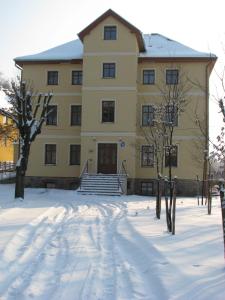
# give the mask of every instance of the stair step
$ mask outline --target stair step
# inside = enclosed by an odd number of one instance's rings
[[[121,189],[118,184],[118,174],[83,174],[81,181],[81,185],[79,191],[78,189],[78,193],[82,194],[109,195],[113,195],[120,196],[122,193]],[[119,176],[121,184],[126,183],[126,181],[127,177],[122,175]]]
[[[80,194],[87,195],[100,195],[115,196],[121,196],[121,193],[117,191],[118,192],[108,191],[110,192],[104,191],[91,191],[81,190],[76,191]]]
[[[110,188],[112,187],[102,187],[86,186],[82,186],[81,189],[84,190],[100,191],[119,191],[118,187]]]

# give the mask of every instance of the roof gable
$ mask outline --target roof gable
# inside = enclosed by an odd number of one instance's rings
[[[97,25],[103,21],[108,17],[111,16],[113,17],[125,26],[133,33],[136,35],[137,41],[139,47],[139,51],[142,52],[146,51],[145,50],[145,44],[142,35],[141,31],[123,18],[112,10],[110,9],[109,9],[98,18],[81,31],[78,35],[81,41],[83,41],[84,37],[88,34],[89,34],[91,30],[97,26]]]

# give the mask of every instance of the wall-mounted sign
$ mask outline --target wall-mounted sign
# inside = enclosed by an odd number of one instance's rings
[[[120,147],[123,148],[125,148],[125,142],[123,141],[120,142]]]

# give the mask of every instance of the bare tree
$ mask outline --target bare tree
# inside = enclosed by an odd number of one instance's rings
[[[32,91],[27,90],[25,82],[21,82],[18,86],[14,83],[12,83],[12,88],[6,92],[10,99],[10,101],[13,105],[13,109],[11,111],[6,109],[0,109],[0,113],[7,117],[11,118],[15,124],[18,130],[19,134],[19,158],[16,165],[16,179],[15,194],[15,198],[24,198],[24,182],[27,169],[30,151],[31,144],[35,139],[37,135],[41,133],[42,126],[47,116],[47,108],[53,95],[49,93],[44,95],[42,94],[35,95]]]
[[[154,155],[153,162],[156,168],[157,185],[156,198],[156,217],[160,220],[161,210],[162,185],[162,178],[164,166],[164,158],[165,136],[166,130],[164,122],[162,122],[163,118],[162,112],[164,111],[161,104],[157,105],[151,105],[151,115],[149,114],[145,115],[148,117],[143,119],[141,128],[146,141],[149,145],[153,145],[154,149]],[[143,117],[144,112],[142,112]]]
[[[4,78],[2,71],[1,73],[0,71],[0,90],[10,89],[8,88],[10,88],[10,84],[8,80]]]
[[[173,69],[174,72],[171,75],[169,81],[159,87],[163,99],[162,103],[162,107],[164,111],[164,117],[162,121],[165,125],[165,166],[168,167],[168,173],[169,195],[169,204],[166,200],[167,227],[169,232],[175,231],[175,227],[173,230],[173,219],[175,223],[175,219],[172,217],[172,213],[175,213],[175,206],[173,209],[173,205],[175,205],[174,196],[174,181],[172,177],[172,168],[177,166],[177,146],[174,140],[174,132],[178,124],[178,118],[185,110],[188,103],[188,91],[190,90],[191,86],[186,75],[179,69]]]

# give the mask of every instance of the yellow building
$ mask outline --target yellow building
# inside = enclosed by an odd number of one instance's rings
[[[43,92],[52,91],[54,95],[50,108],[51,112],[41,134],[32,146],[27,175],[27,184],[34,186],[54,185],[58,187],[72,188],[79,183],[79,177],[83,170],[87,171],[88,163],[88,174],[119,174],[123,162],[128,176],[127,189],[128,193],[154,193],[156,173],[154,158],[154,147],[147,142],[142,129],[147,126],[153,126],[149,120],[153,119],[152,108],[163,101],[163,88],[167,89],[181,82],[184,73],[187,82],[189,77],[189,87],[186,91],[188,102],[183,113],[179,116],[178,123],[174,130],[174,138],[176,149],[174,160],[173,174],[179,177],[178,191],[187,194],[195,193],[193,183],[197,174],[201,179],[203,150],[207,148],[208,120],[208,91],[209,77],[216,60],[216,56],[208,53],[199,52],[159,34],[144,34],[138,29],[113,11],[108,10],[78,34],[78,39],[37,54],[15,58],[16,65],[22,69],[22,79],[34,83],[36,89]],[[203,135],[195,121],[199,116],[206,134]],[[168,174],[168,167],[164,168],[164,174]]]
[[[2,134],[0,131],[0,162],[14,162],[14,142],[16,139],[16,134],[14,129],[13,131],[11,126],[12,124],[12,120],[0,114],[0,125],[3,130],[4,128],[4,127],[9,129],[10,130],[5,130],[4,129]]]

